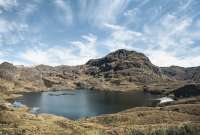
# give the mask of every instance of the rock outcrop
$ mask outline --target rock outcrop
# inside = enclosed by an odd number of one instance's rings
[[[158,89],[164,91],[164,89],[169,90],[174,90],[170,87],[178,87],[192,82],[197,84],[200,80],[200,67],[186,68],[174,66],[170,67],[160,67],[153,65],[149,59],[143,54],[135,51],[131,51],[122,49],[116,51],[109,54],[102,58],[89,60],[86,64],[78,66],[69,66],[63,65],[54,67],[46,65],[40,65],[33,67],[17,67],[12,64],[5,62],[0,65],[0,79],[8,82],[12,82],[12,89],[14,90],[17,85],[17,89],[30,89],[39,90],[49,88],[69,88],[71,89],[83,87],[94,89],[115,90],[121,90],[125,91],[130,90],[136,90],[145,88],[145,90],[151,89],[153,90]]]
[[[99,59],[95,59],[91,60],[86,63],[86,73],[95,77],[101,77],[108,78],[116,80],[116,78],[123,78],[130,82],[145,83],[150,83],[158,81],[163,79],[159,67],[153,65],[150,61],[144,54],[133,51],[123,50],[125,49],[121,49],[111,53],[104,57]]]
[[[78,66],[60,66],[54,67],[45,65],[41,65],[34,67],[17,67],[12,64],[5,62],[0,65],[0,134],[13,135],[17,134],[24,135],[31,134],[36,135],[41,134],[56,135],[54,134],[77,135],[88,135],[97,134],[102,135],[119,134],[123,135],[132,134],[175,134],[180,135],[184,134],[191,135],[195,135],[200,134],[200,110],[199,99],[193,99],[194,96],[200,95],[200,86],[198,83],[200,80],[200,67],[189,68],[175,67],[177,66],[161,68],[154,65],[149,60],[144,54],[133,51],[129,51],[122,49],[120,49],[102,58],[90,60],[84,65]],[[39,115],[29,114],[27,108],[14,108],[4,100],[18,96],[13,94],[22,91],[29,89],[29,91],[48,90],[51,88],[60,88],[64,89],[69,88],[86,88],[104,90],[134,90],[138,89],[148,91],[151,89],[155,91],[156,87],[162,94],[164,89],[173,92],[176,97],[192,97],[186,100],[183,99],[172,102],[175,104],[165,107],[142,107],[134,108],[118,113],[105,115],[73,121],[65,118],[46,114]],[[175,87],[181,87],[176,90]]]

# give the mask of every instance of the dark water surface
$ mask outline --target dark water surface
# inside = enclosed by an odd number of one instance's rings
[[[155,100],[159,97],[148,93],[140,92],[123,93],[121,92],[98,91],[84,90],[75,90],[71,91],[67,90],[65,91],[44,92],[32,93],[25,93],[23,97],[22,98],[15,100],[17,101],[28,106],[29,107],[38,107],[40,108],[39,113],[46,113],[64,116],[65,117],[73,119],[78,119],[80,118],[94,116],[102,114],[114,113],[117,112],[134,107],[145,106],[155,106],[156,102]]]

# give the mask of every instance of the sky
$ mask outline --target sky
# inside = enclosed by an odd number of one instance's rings
[[[83,64],[90,59],[99,58],[104,56],[110,52],[120,49],[134,50],[143,53],[148,56],[152,63],[158,66],[170,66],[174,65],[187,67],[200,66],[200,0],[0,0],[0,62],[8,61],[18,65],[22,65],[31,66],[41,64],[45,64],[54,66],[59,65],[78,65]]]

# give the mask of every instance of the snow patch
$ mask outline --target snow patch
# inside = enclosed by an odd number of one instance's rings
[[[175,100],[169,97],[163,97],[158,99],[160,102],[160,104],[174,101]]]

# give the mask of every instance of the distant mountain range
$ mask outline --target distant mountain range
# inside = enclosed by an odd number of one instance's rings
[[[18,67],[10,63],[6,62],[0,64],[0,77],[1,79],[0,88],[6,91],[25,91],[34,91],[50,89],[70,89],[83,88],[105,90],[118,90],[122,91],[139,90],[147,90],[147,91],[163,93],[169,92],[176,88],[180,87],[186,84],[196,83],[200,83],[200,67],[187,68],[175,66],[167,67],[160,67],[153,65],[149,59],[143,54],[135,51],[131,51],[123,49],[120,49],[105,56],[105,57],[98,59],[93,59],[89,60],[86,64],[78,66],[67,66],[63,65],[54,67],[45,65],[40,65],[33,67],[26,67],[22,66]]]

